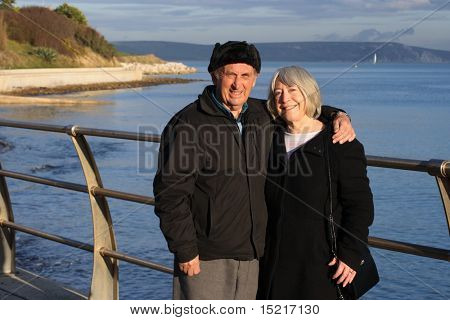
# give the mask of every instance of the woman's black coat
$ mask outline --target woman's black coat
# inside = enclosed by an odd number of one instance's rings
[[[373,200],[366,172],[366,160],[362,144],[356,140],[341,145],[331,143],[331,128],[327,127],[316,136],[294,152],[288,160],[286,153],[283,128],[278,127],[275,131],[269,162],[268,174],[266,182],[266,198],[269,214],[265,255],[261,265],[259,298],[266,299],[337,299],[335,281],[330,278],[335,269],[327,265],[332,259],[327,218],[329,214],[329,184],[326,154],[329,153],[333,202],[333,214],[336,225],[338,258],[357,271],[361,261],[361,246],[367,243],[368,229],[373,220]]]

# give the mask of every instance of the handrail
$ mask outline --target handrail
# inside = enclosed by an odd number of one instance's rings
[[[368,241],[369,245],[376,248],[399,252],[409,254],[431,258],[445,261],[449,262],[450,256],[450,250],[432,247],[414,244],[375,237],[369,236]]]
[[[88,188],[84,185],[78,184],[57,180],[49,179],[31,175],[21,173],[12,171],[4,170],[0,170],[0,176],[2,176],[20,180],[51,186],[80,192],[88,193]]]
[[[17,128],[44,131],[62,133],[67,133],[66,129],[67,131],[68,126],[53,125],[47,124],[34,123],[28,122],[24,122],[9,120],[0,119],[0,126]]]
[[[6,227],[32,235],[69,246],[78,249],[90,252],[94,252],[94,246],[90,244],[85,243],[54,234],[44,232],[39,230],[3,220],[0,220],[0,227]],[[173,274],[173,269],[168,267],[135,257],[116,251],[112,251],[104,248],[100,248],[99,251],[100,254],[105,257],[112,257],[138,265],[142,266],[163,272]]]
[[[368,241],[370,246],[377,248],[384,249],[389,248],[388,250],[436,259],[445,261],[449,261],[450,254],[450,250],[396,241],[375,237],[369,237]],[[42,238],[70,246],[79,249],[91,252],[95,249],[92,245],[57,235],[48,233],[32,228],[0,219],[0,227],[6,227],[29,234]],[[173,269],[168,267],[156,264],[150,261],[144,260],[121,253],[117,251],[112,251],[101,247],[100,254],[103,256],[111,257],[131,263],[168,273],[173,273]]]
[[[159,143],[161,139],[159,135],[125,131],[90,128],[81,127],[77,125],[72,125],[62,126],[46,124],[39,124],[27,122],[23,122],[8,120],[0,120],[0,126],[16,128],[59,133],[63,133],[76,136],[77,135],[95,136],[100,137],[139,141],[146,142],[152,142]]]
[[[76,125],[72,125],[62,126],[46,124],[39,124],[27,122],[23,122],[1,119],[0,126],[52,132],[80,135],[93,136],[118,139],[140,141],[160,143],[160,139],[159,135],[125,131],[90,128],[81,127]],[[434,176],[450,177],[450,161],[438,160],[434,159],[428,160],[418,160],[366,155],[368,166],[415,171],[427,172]]]
[[[100,254],[105,257],[111,257],[137,265],[138,265],[159,271],[170,274],[173,274],[173,269],[162,265],[157,264],[153,262],[141,259],[136,257],[130,256],[120,252],[116,251],[109,250],[105,248],[101,248],[100,250]]]
[[[57,235],[44,232],[40,230],[32,228],[18,224],[3,220],[0,220],[0,227],[7,227],[11,229],[19,231],[42,238],[56,242],[67,245],[68,246],[86,251],[93,252],[94,248],[91,244],[84,243]]]
[[[80,192],[88,193],[88,189],[86,185],[77,184],[63,181],[39,177],[37,176],[25,174],[17,172],[5,170],[0,169],[0,176],[2,176],[16,179],[31,182],[70,190]],[[146,196],[129,193],[108,189],[97,187],[92,187],[90,193],[95,196],[100,195],[107,196],[113,198],[145,204],[154,205],[154,198]]]
[[[446,177],[450,177],[450,161],[448,161],[433,159],[427,161],[421,160],[416,160],[396,158],[386,157],[374,156],[366,155],[368,166],[387,168],[405,170],[412,171],[427,172],[431,175],[436,176]]]
[[[157,135],[123,131],[80,127],[75,125],[64,126],[4,120],[0,120],[0,126],[16,128],[68,134],[71,138],[81,162],[87,185],[55,180],[2,169],[0,163],[0,203],[4,208],[5,212],[0,215],[1,238],[5,252],[0,252],[0,273],[6,270],[14,271],[15,243],[14,230],[26,233],[94,253],[94,267],[90,299],[118,299],[118,260],[149,268],[162,272],[172,274],[174,269],[119,252],[115,249],[115,239],[112,222],[109,213],[107,198],[112,198],[150,205],[155,205],[155,198],[147,196],[108,189],[102,186],[100,175],[88,143],[84,136],[90,136],[159,143],[161,138]],[[14,222],[8,191],[4,177],[26,181],[79,192],[87,193],[90,198],[93,217],[94,233],[94,245],[84,243],[21,225]],[[366,155],[368,166],[413,171],[426,172],[436,178],[444,206],[450,233],[450,161],[433,159],[429,160],[417,160],[375,156]],[[369,245],[381,249],[399,252],[442,260],[449,261],[450,250],[419,245],[374,237],[369,237]],[[102,241],[96,244],[96,235],[102,235]],[[105,238],[105,231],[110,234]]]
[[[150,205],[154,205],[155,201],[154,197],[150,197],[136,194],[128,193],[97,187],[93,187],[90,191],[92,195],[97,196],[105,196],[118,199],[139,203]]]

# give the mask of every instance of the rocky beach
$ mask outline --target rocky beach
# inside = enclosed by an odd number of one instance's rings
[[[131,63],[121,63],[122,67],[127,70],[139,70],[146,74],[154,75],[165,74],[187,74],[194,73],[197,71],[195,68],[187,66],[182,63],[178,62],[167,62],[155,64],[145,64],[137,62],[133,62]]]

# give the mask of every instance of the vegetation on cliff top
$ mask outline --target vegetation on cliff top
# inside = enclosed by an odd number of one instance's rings
[[[88,25],[87,19],[80,10],[65,3],[54,10],[42,7],[25,7],[11,9],[14,1],[9,0],[7,5],[4,0],[0,9],[0,68],[28,68],[51,67],[113,66],[119,64],[115,58],[118,54],[117,50],[99,33]]]

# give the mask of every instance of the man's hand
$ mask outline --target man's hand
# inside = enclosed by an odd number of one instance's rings
[[[334,135],[332,136],[333,142],[333,143],[337,143],[338,141],[341,145],[342,144],[346,142],[350,142],[354,140],[356,136],[356,135],[349,118],[345,113],[339,112],[337,116],[335,118],[333,122]]]
[[[201,270],[200,269],[200,262],[198,254],[194,259],[188,262],[183,263],[179,263],[179,266],[180,270],[189,276],[191,276],[199,274]]]

